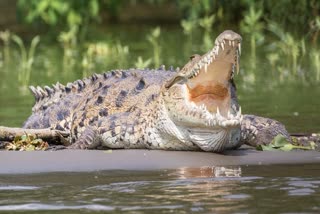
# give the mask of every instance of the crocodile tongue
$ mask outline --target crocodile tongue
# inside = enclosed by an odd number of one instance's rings
[[[206,106],[207,110],[212,113],[216,113],[218,107],[222,115],[226,116],[230,105],[230,91],[229,82],[231,77],[232,69],[232,63],[226,61],[222,61],[221,58],[219,60],[215,60],[205,68],[202,68],[197,76],[193,78],[188,80],[187,84],[189,91],[189,99],[193,102],[199,106],[203,104]]]

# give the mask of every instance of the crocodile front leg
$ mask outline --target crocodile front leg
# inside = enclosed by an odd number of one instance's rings
[[[257,116],[253,115],[243,115],[243,119],[241,125],[241,139],[240,141],[245,144],[255,147],[258,145],[266,145],[270,143],[274,138],[275,137],[280,134],[287,138],[287,139],[290,143],[290,140],[291,142],[290,135],[283,124],[275,120],[267,118]]]

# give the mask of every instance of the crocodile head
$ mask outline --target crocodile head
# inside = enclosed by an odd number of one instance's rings
[[[219,152],[229,148],[237,147],[240,139],[240,124],[242,119],[241,110],[238,105],[236,98],[233,82],[234,73],[239,72],[239,59],[241,48],[241,36],[229,30],[223,32],[216,38],[214,47],[202,56],[196,55],[192,56],[190,61],[174,76],[167,82],[163,90],[163,96],[168,116],[175,126],[175,131],[174,135],[182,142],[191,142],[202,150],[209,151]]]

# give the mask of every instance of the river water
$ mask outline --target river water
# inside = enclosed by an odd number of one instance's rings
[[[63,173],[20,175],[6,175],[0,177],[0,211],[6,211],[11,212],[18,209],[24,213],[53,213],[57,212],[68,213],[90,212],[131,213],[320,213],[320,170],[319,165],[288,166],[275,165],[273,166],[209,167],[203,168],[182,168],[174,170],[146,171],[110,171],[83,173]]]
[[[11,175],[0,175],[0,211],[12,212],[18,210],[28,213],[47,213],[60,212],[64,213],[95,212],[162,213],[299,213],[320,213],[320,165],[291,165],[247,166],[232,167],[224,166],[205,168],[181,168],[174,170],[146,171],[111,171],[80,173],[62,173]],[[277,119],[284,123],[290,132],[320,132],[320,118],[319,114],[320,102],[320,84],[306,81],[303,77],[288,81],[277,77],[283,74],[274,72],[263,52],[257,52],[257,64],[253,67],[249,67],[250,61],[250,55],[245,52],[249,49],[244,36],[243,55],[240,73],[236,78],[239,99],[243,112]],[[1,64],[0,69],[0,125],[11,126],[21,126],[23,122],[30,114],[34,100],[32,96],[18,80],[18,75],[21,69],[18,65],[19,60],[18,53],[14,53],[9,65]],[[42,40],[43,43],[39,46],[32,71],[29,84],[36,85],[50,85],[58,81],[64,84],[82,77],[82,71],[75,69],[71,72],[64,71],[61,58],[62,52],[58,44]],[[147,59],[153,53],[146,39],[146,34],[150,31],[150,27],[141,27],[128,26],[110,28],[99,34],[98,39],[110,41],[119,41],[124,45],[129,45],[129,53],[124,64],[124,68],[134,67],[134,63],[140,55]],[[201,40],[199,36],[193,38],[196,42],[188,49],[184,47],[185,40],[180,28],[170,26],[162,28],[161,39],[161,61],[165,64],[177,66],[183,65],[193,53],[203,53],[200,48]],[[120,68],[114,62],[107,65],[105,70]],[[227,169],[229,174],[220,173]]]

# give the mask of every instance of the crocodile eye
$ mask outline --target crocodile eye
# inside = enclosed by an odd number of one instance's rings
[[[199,58],[201,56],[199,54],[195,54],[191,56],[190,55],[190,60],[194,60],[195,58]]]
[[[193,60],[196,56],[197,55],[192,55],[191,57],[190,55],[190,60]]]

